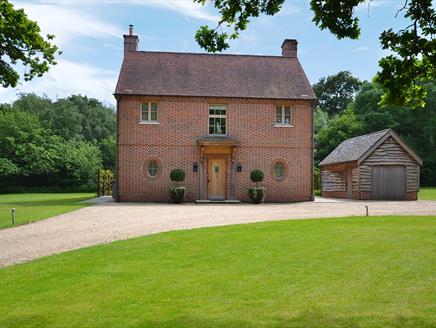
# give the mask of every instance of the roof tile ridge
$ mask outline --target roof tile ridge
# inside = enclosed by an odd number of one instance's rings
[[[224,56],[245,57],[266,58],[280,58],[289,60],[290,59],[298,59],[298,57],[286,57],[279,55],[265,55],[243,54],[234,54],[224,53],[216,54],[206,53],[184,52],[161,51],[153,51],[139,50],[141,51],[137,51],[129,53],[129,55],[132,54],[165,54],[186,55],[211,56]]]
[[[377,131],[361,135],[349,138],[343,141],[348,141],[350,140],[359,138],[369,136],[375,134],[384,132],[383,133],[384,136],[388,131],[391,131],[391,129],[389,128],[386,129]]]

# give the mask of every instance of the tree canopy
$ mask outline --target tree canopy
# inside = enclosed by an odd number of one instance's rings
[[[95,99],[77,95],[53,101],[48,98],[37,96],[33,94],[22,94],[13,104],[0,104],[0,190],[13,191],[22,188],[44,187],[68,190],[95,189],[96,172],[103,167],[113,169],[115,165],[115,142],[116,120],[113,108],[105,106]]]
[[[55,45],[50,42],[54,39],[54,35],[48,35],[44,38],[41,34],[41,30],[36,22],[29,20],[23,9],[14,9],[14,7],[8,0],[0,0],[0,84],[4,87],[16,87],[20,79],[20,75],[15,66],[19,64],[23,65],[26,69],[24,73],[24,80],[28,81],[36,77],[40,77],[49,70],[49,65],[56,65],[55,54],[60,53]]]
[[[313,87],[315,93],[318,99],[318,107],[320,108],[331,116],[346,108],[349,103],[353,100],[355,93],[359,90],[362,83],[359,79],[355,77],[348,71],[342,71],[338,73],[327,77],[321,78]]]
[[[406,0],[400,3],[395,16],[402,14],[411,24],[396,32],[391,28],[382,32],[380,36],[381,47],[392,53],[379,61],[380,70],[374,79],[383,89],[384,93],[380,100],[381,105],[403,105],[416,108],[425,106],[425,101],[428,90],[426,81],[436,78],[436,33],[436,13],[432,0]],[[240,32],[246,29],[250,20],[262,14],[275,15],[281,10],[284,0],[211,0],[212,5],[219,10],[221,17],[216,27],[202,26],[197,30],[195,38],[200,46],[208,52],[221,52],[229,47],[228,40],[237,38]],[[310,8],[314,14],[313,21],[320,29],[327,29],[339,39],[346,38],[355,39],[359,38],[361,31],[358,18],[355,13],[355,8],[367,0],[310,0]],[[226,31],[217,31],[222,26],[231,30],[229,35]],[[205,5],[207,0],[194,0],[192,1]]]

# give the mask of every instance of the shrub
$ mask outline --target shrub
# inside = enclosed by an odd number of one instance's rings
[[[264,173],[260,170],[256,169],[256,170],[251,171],[250,176],[251,181],[256,183],[256,186],[259,184],[257,183],[263,181],[264,177]]]
[[[112,195],[112,185],[114,181],[114,176],[113,172],[109,169],[100,169],[98,173],[98,179],[97,192],[99,196],[104,195]]]
[[[253,201],[254,204],[258,204],[261,203],[265,195],[266,189],[267,188],[261,187],[251,187],[253,188],[249,188],[248,193],[249,198]]]
[[[259,187],[258,184],[259,182],[263,181],[264,177],[264,173],[260,170],[256,169],[252,171],[251,170],[250,177],[251,181],[256,183],[256,186],[249,189],[248,194],[248,195],[253,202],[253,203],[258,204],[263,200],[265,194],[266,188],[262,187]]]
[[[184,199],[184,195],[186,191],[186,187],[179,186],[179,182],[181,182],[185,180],[186,175],[184,170],[180,168],[175,168],[177,169],[173,169],[170,173],[170,177],[171,181],[175,181],[176,182],[176,186],[171,187],[170,190],[171,197],[174,203],[179,204],[177,203],[182,203]]]
[[[318,167],[314,167],[314,190],[317,191],[321,189],[321,173],[319,168]]]
[[[186,175],[184,170],[180,168],[176,168],[178,169],[173,169],[170,173],[170,177],[171,181],[175,181],[177,183],[177,187],[180,181],[181,182],[185,180],[185,177]]]

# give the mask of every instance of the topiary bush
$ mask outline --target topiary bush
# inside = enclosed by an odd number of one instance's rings
[[[258,204],[261,203],[265,195],[266,188],[262,187],[253,187],[248,190],[248,194],[250,198],[254,204]]]
[[[180,186],[179,187],[179,182],[181,182],[185,180],[186,174],[184,170],[180,168],[175,168],[177,169],[173,169],[170,173],[170,180],[176,182],[176,186],[171,187],[170,190],[171,197],[172,201],[176,204],[182,203],[184,199],[184,196],[186,191],[186,187]]]
[[[171,181],[175,181],[177,186],[179,185],[179,182],[181,182],[185,180],[185,178],[186,174],[184,170],[180,168],[175,168],[177,169],[173,169],[170,173],[170,177]]]
[[[250,177],[251,181],[256,183],[256,186],[258,186],[258,183],[262,181],[263,181],[264,177],[264,173],[260,170],[256,169],[252,171],[251,170]]]
[[[250,177],[251,181],[256,183],[256,186],[249,189],[248,191],[248,195],[255,205],[261,203],[264,198],[265,193],[267,189],[263,187],[259,187],[259,182],[262,182],[264,178],[264,173],[260,170],[256,169],[252,171],[251,170]]]

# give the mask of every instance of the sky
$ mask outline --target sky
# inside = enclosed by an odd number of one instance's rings
[[[63,52],[57,59],[58,64],[52,67],[46,75],[29,82],[22,81],[17,88],[0,88],[0,103],[14,101],[21,92],[48,96],[53,99],[79,94],[97,98],[105,104],[115,105],[113,94],[123,57],[123,34],[127,34],[128,24],[134,24],[134,33],[139,35],[139,50],[148,51],[204,52],[197,44],[194,38],[196,30],[202,25],[216,26],[218,13],[210,4],[202,6],[190,0],[51,0],[39,1],[16,0],[12,2],[16,8],[23,8],[30,19],[37,21],[44,34],[52,34],[56,36],[54,42]],[[380,48],[379,35],[384,29],[392,28],[396,31],[408,25],[401,14],[395,17],[396,11],[404,5],[404,0],[374,0],[357,8],[355,14],[359,17],[362,31],[359,40],[337,39],[327,31],[321,31],[312,21],[313,15],[307,0],[286,0],[281,12],[274,16],[263,16],[252,19],[246,31],[242,32],[238,40],[231,41],[230,48],[225,53],[260,55],[281,55],[281,44],[285,38],[298,40],[298,56],[311,83],[316,83],[320,78],[346,70],[363,80],[371,80],[378,69],[378,60],[388,53]]]

